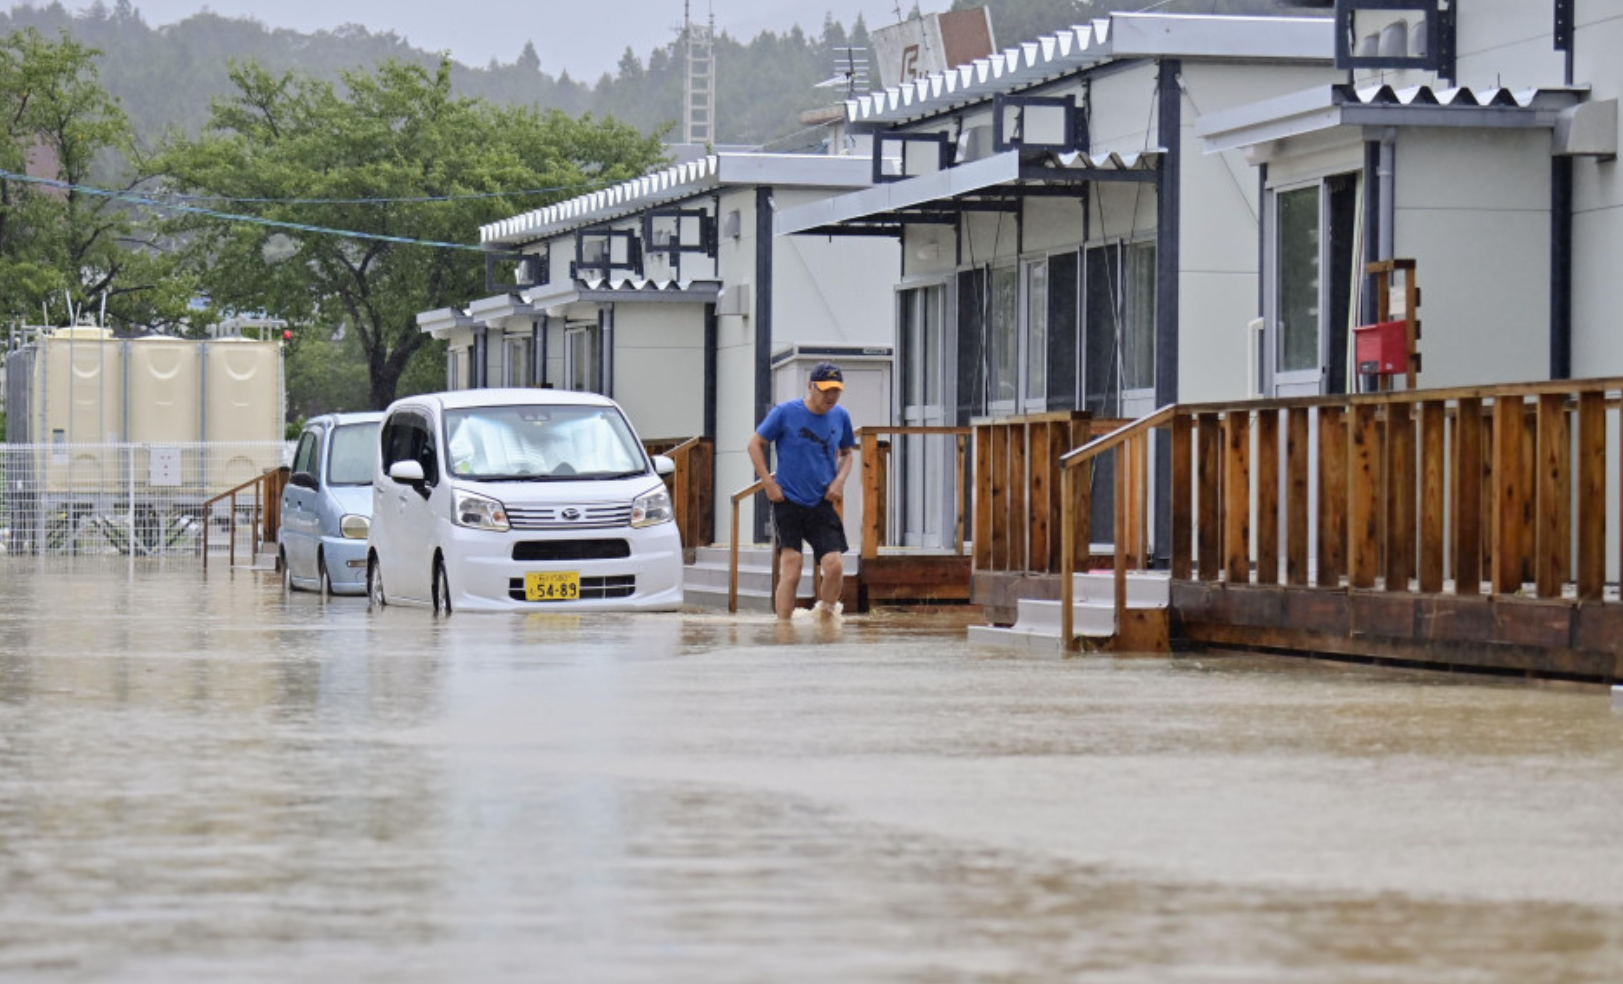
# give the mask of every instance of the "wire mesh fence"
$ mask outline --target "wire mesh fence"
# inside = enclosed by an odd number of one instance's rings
[[[0,552],[23,554],[119,554],[139,556],[203,557],[205,527],[210,551],[231,549],[231,531],[251,530],[265,504],[239,496],[210,504],[212,499],[283,464],[291,446],[282,441],[260,442],[49,444],[0,444]]]

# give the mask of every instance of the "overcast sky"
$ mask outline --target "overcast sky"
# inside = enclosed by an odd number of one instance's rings
[[[533,41],[544,71],[555,76],[565,69],[577,80],[594,81],[605,71],[612,72],[627,45],[645,62],[650,51],[675,39],[683,18],[684,0],[352,0],[132,0],[145,23],[153,27],[175,23],[205,8],[224,17],[252,17],[271,28],[284,27],[308,33],[356,22],[373,32],[393,31],[418,48],[430,51],[448,50],[453,58],[472,67],[483,67],[493,58],[502,63],[515,62],[526,40]],[[810,34],[818,34],[828,13],[850,28],[860,13],[871,29],[896,21],[897,0],[690,0],[696,22],[713,13],[717,30],[745,42],[764,30],[784,32],[797,23]],[[64,0],[64,6],[76,12],[90,6],[92,0]],[[920,4],[925,11],[947,9],[951,2],[942,0],[938,5]]]

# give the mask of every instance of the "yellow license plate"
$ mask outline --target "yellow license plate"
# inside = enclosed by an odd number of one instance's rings
[[[525,574],[525,588],[527,601],[565,601],[578,600],[580,596],[580,579],[577,571],[566,572],[529,572]]]

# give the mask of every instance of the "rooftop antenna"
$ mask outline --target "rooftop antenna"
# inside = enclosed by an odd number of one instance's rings
[[[694,24],[691,13],[691,0],[684,0],[684,20],[682,30],[682,40],[686,55],[686,69],[684,79],[683,143],[713,145],[715,137],[714,125],[715,113],[715,62],[713,50],[714,16],[712,8],[707,24]]]

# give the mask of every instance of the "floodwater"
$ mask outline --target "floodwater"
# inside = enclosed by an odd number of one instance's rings
[[[1623,717],[1606,690],[1241,656],[1075,657],[970,646],[962,614],[855,614],[834,625],[725,614],[452,616],[281,593],[275,575],[194,564],[0,557],[0,980],[56,982],[898,982],[1611,982],[1623,977]]]

